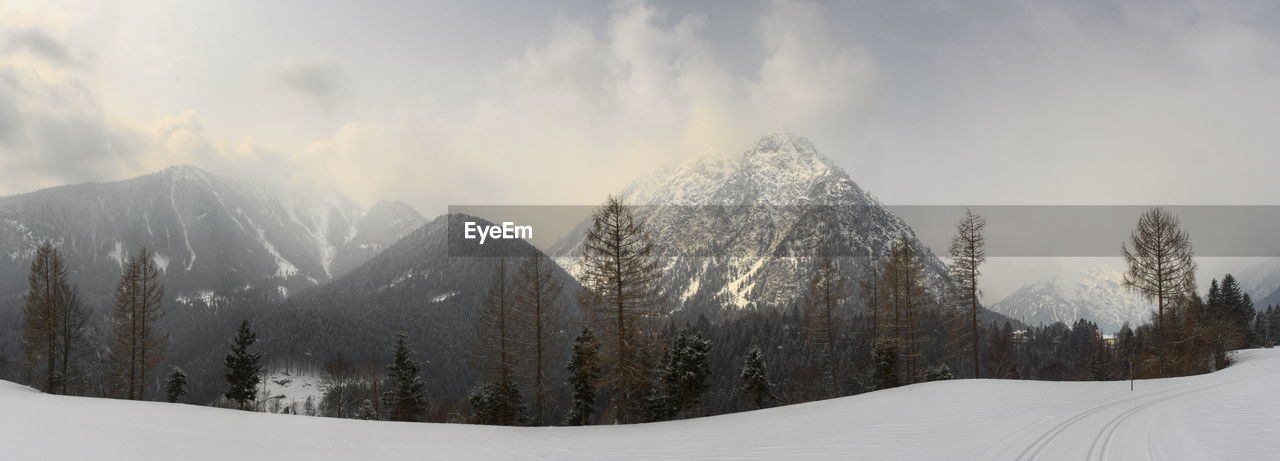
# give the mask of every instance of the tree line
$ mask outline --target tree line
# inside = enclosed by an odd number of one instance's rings
[[[1106,380],[1189,375],[1228,367],[1233,349],[1272,345],[1280,338],[1280,307],[1257,312],[1232,275],[1213,281],[1205,298],[1196,293],[1194,251],[1176,216],[1160,208],[1145,212],[1122,247],[1126,264],[1125,285],[1149,298],[1157,306],[1148,324],[1124,327],[1114,338],[1104,337],[1090,321],[1026,327],[980,323],[980,269],[985,260],[984,219],[969,211],[959,220],[951,247],[950,276],[941,290],[929,283],[918,243],[903,237],[861,275],[848,272],[846,261],[829,250],[816,253],[797,305],[791,309],[746,313],[713,326],[704,316],[693,323],[676,324],[659,283],[662,269],[642,220],[613,196],[593,213],[580,262],[581,292],[569,293],[555,273],[555,263],[536,250],[521,258],[496,258],[466,354],[480,377],[464,402],[432,402],[422,376],[430,371],[416,358],[406,333],[393,334],[386,367],[358,366],[340,353],[324,361],[321,376],[322,400],[299,407],[269,407],[258,387],[264,378],[264,356],[253,349],[258,337],[245,319],[232,335],[224,362],[225,392],[215,405],[250,410],[288,412],[346,418],[514,425],[575,425],[661,421],[810,401],[935,380],[982,377],[1005,379]],[[106,334],[95,331],[55,245],[45,241],[35,253],[22,312],[25,380],[49,393],[107,396],[138,400],[160,395],[172,403],[184,400],[188,375],[176,367],[157,373],[171,338],[159,330],[165,291],[153,257],[145,248],[123,260]],[[565,311],[573,295],[585,312],[576,317]]]

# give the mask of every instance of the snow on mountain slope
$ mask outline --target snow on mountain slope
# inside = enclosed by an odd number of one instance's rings
[[[1242,271],[1237,278],[1243,291],[1251,296],[1255,308],[1264,308],[1270,305],[1280,304],[1280,258],[1266,258]]]
[[[818,249],[833,248],[848,259],[850,275],[859,276],[872,260],[887,254],[893,241],[903,236],[918,248],[935,291],[940,293],[946,266],[917,239],[912,229],[853,181],[849,175],[828,158],[822,156],[808,140],[790,133],[768,133],[740,156],[701,158],[674,169],[643,176],[622,191],[623,204],[641,206],[636,209],[661,254],[680,256],[665,259],[663,285],[676,310],[691,307],[695,309],[785,307],[795,304],[812,266],[812,257]],[[580,250],[588,221],[548,250],[572,273],[577,273],[573,256]]]
[[[1163,460],[1272,459],[1280,449],[1279,400],[1270,397],[1280,384],[1280,349],[1240,351],[1238,364],[1210,375],[1137,381],[1132,392],[1127,381],[1097,382],[1046,382],[999,380],[965,380],[933,382],[836,399],[735,414],[651,424],[579,427],[517,428],[464,425],[379,422],[254,413],[185,405],[46,395],[12,383],[0,382],[0,407],[6,410],[0,421],[0,459],[202,460],[243,459],[517,459],[540,458],[569,459],[903,459],[924,460],[981,459],[1006,460],[1157,459]]]
[[[1103,265],[1066,275],[1039,281],[1023,286],[988,308],[1031,325],[1059,322],[1070,324],[1081,318],[1096,323],[1102,332],[1111,333],[1118,331],[1126,321],[1134,326],[1148,321],[1154,305],[1135,292],[1123,286],[1123,272]]]
[[[342,197],[288,193],[215,175],[191,166],[175,166],[159,172],[124,181],[63,186],[0,199],[0,300],[13,300],[22,294],[31,257],[41,241],[51,240],[59,247],[86,300],[95,305],[108,305],[122,260],[144,246],[153,252],[163,272],[168,300],[188,305],[207,299],[224,299],[254,290],[269,298],[303,289],[338,277],[413,229],[423,218],[405,204],[381,204],[367,211]]]

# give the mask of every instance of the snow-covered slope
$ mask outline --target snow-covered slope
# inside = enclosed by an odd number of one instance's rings
[[[1040,281],[1023,286],[988,308],[1031,325],[1059,322],[1070,324],[1081,318],[1096,323],[1102,332],[1111,333],[1118,331],[1126,321],[1135,326],[1148,321],[1154,305],[1135,292],[1122,286],[1123,273],[1107,266],[1100,266]]]
[[[192,166],[179,166],[130,180],[59,187],[0,199],[0,300],[17,300],[25,285],[30,258],[41,241],[52,240],[60,248],[86,300],[94,305],[108,305],[123,259],[144,246],[155,253],[155,261],[163,273],[168,301],[184,305],[218,308],[229,299],[251,292],[267,298],[278,298],[336,278],[417,227],[423,220],[408,204],[383,203],[367,211],[340,196],[323,197],[286,193],[249,183],[220,177]]]
[[[642,206],[636,210],[663,255],[680,255],[666,260],[663,283],[674,309],[720,307],[735,309],[754,307],[785,307],[794,304],[812,266],[812,257],[819,249],[834,248],[842,255],[857,256],[847,259],[851,275],[858,276],[873,258],[886,255],[893,240],[903,236],[918,247],[935,288],[941,285],[946,266],[917,240],[912,229],[853,181],[849,175],[828,158],[822,156],[808,140],[791,134],[777,132],[768,134],[740,156],[701,158],[674,169],[640,177],[620,194],[624,204]],[[580,249],[588,221],[549,250],[574,274],[574,255]]]
[[[750,412],[662,423],[617,426],[522,428],[361,421],[244,412],[186,405],[54,396],[0,381],[0,459],[198,460],[355,459],[380,460],[419,459],[782,459],[1041,460],[1150,459],[1166,460],[1273,459],[1280,450],[1280,399],[1270,398],[1280,383],[1280,349],[1240,351],[1238,364],[1210,375],[1137,381],[1132,392],[1128,382],[1054,382],[974,380],[932,382],[856,396]]]

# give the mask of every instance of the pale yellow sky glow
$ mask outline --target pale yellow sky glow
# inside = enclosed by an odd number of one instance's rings
[[[432,216],[451,204],[591,204],[645,172],[701,155],[741,153],[766,131],[787,130],[807,137],[885,202],[899,204],[1275,203],[1278,131],[1269,125],[1280,116],[1278,7],[1264,3],[1131,5],[1087,4],[1024,6],[1018,3],[982,2],[961,8],[943,4],[774,2],[662,3],[634,2],[491,2],[433,3],[198,2],[6,3],[0,5],[0,195],[64,184],[121,179],[182,163],[274,184],[334,190],[364,204],[383,199],[404,200]]]

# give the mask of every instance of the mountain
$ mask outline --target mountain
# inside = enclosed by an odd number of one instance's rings
[[[382,368],[387,361],[394,332],[406,332],[423,366],[423,377],[435,398],[462,399],[479,378],[468,360],[474,344],[478,309],[487,291],[499,255],[543,254],[523,240],[493,240],[461,257],[451,252],[449,235],[461,236],[464,220],[491,225],[483,219],[453,213],[435,218],[336,280],[303,293],[259,314],[261,347],[268,357],[302,359],[313,357],[323,360],[342,353],[357,363]],[[553,264],[556,274],[564,283],[565,325],[568,329],[579,310],[575,305],[579,288],[575,279]],[[520,262],[519,258],[507,258],[508,277],[514,278]],[[553,370],[557,380],[562,367]],[[573,337],[571,331],[562,336]]]
[[[31,259],[38,244],[49,239],[61,250],[72,281],[80,287],[83,299],[96,313],[88,333],[103,345],[114,291],[124,259],[144,246],[152,252],[165,289],[165,314],[159,330],[175,339],[168,344],[168,360],[192,372],[192,395],[210,399],[217,394],[223,349],[239,320],[270,310],[270,304],[343,275],[418,226],[423,218],[404,203],[380,203],[367,211],[340,197],[321,197],[284,193],[250,183],[224,178],[190,166],[179,166],[129,180],[58,187],[0,199],[0,375],[13,376],[20,371],[16,362],[6,365],[4,357],[20,357],[21,307]]]
[[[665,260],[663,284],[674,311],[719,313],[745,309],[794,306],[808,276],[816,250],[833,247],[845,259],[850,275],[858,278],[873,260],[888,254],[892,242],[902,236],[917,248],[924,263],[932,292],[941,293],[947,268],[915,235],[911,228],[868,192],[860,188],[847,173],[828,158],[821,155],[807,139],[777,131],[763,137],[741,156],[701,158],[679,167],[639,178],[620,193],[623,204],[637,206],[636,211]],[[578,272],[575,255],[579,253],[589,221],[584,221],[569,235],[548,250],[572,272]]]
[[[1025,285],[988,308],[1031,325],[1062,322],[1068,325],[1081,318],[1094,322],[1104,333],[1115,333],[1126,321],[1132,326],[1148,322],[1155,305],[1135,292],[1123,286],[1123,272],[1109,267],[1101,266],[1066,275],[1043,280]]]
[[[1272,305],[1280,305],[1280,258],[1266,258],[1261,261],[1241,271],[1237,278],[1243,291],[1250,295],[1256,309]]]
[[[423,218],[404,203],[380,203],[367,211],[342,197],[319,198],[279,192],[255,184],[223,178],[192,166],[179,166],[125,181],[64,186],[0,199],[0,300],[19,300],[25,289],[30,260],[40,242],[51,239],[62,251],[68,267],[89,303],[107,306],[124,259],[146,246],[163,274],[167,300],[182,305],[218,308],[234,298],[278,299],[341,276],[420,224]]]

